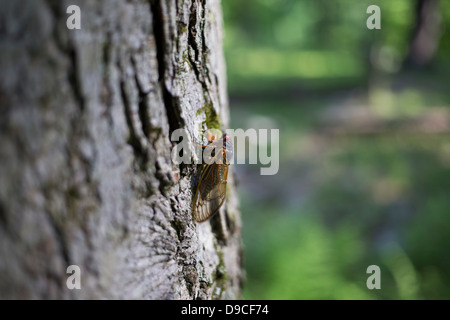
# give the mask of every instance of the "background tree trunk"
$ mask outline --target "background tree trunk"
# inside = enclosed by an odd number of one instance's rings
[[[185,128],[194,142],[200,128],[229,124],[222,42],[223,26],[219,0],[49,1],[8,1],[0,0],[0,126],[0,298],[65,298],[188,299],[239,298],[242,275],[241,259],[240,219],[231,172],[227,200],[220,213],[202,225],[193,221],[190,207],[192,199],[191,180],[195,165],[173,165],[170,155],[172,145],[170,134],[174,129]],[[81,30],[68,30],[66,8],[74,3],[81,8]],[[66,268],[73,264],[81,267],[81,290],[68,290]]]
[[[437,51],[442,33],[442,18],[439,9],[439,0],[417,0],[416,5],[415,23],[411,38],[409,50],[406,60],[406,65],[414,67],[426,67],[430,65],[434,58]]]

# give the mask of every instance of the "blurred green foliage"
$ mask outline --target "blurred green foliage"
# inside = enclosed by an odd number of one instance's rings
[[[339,0],[335,1],[323,0],[308,1],[304,0],[255,0],[251,1],[225,0],[223,3],[226,26],[225,49],[228,67],[229,89],[231,93],[237,93],[270,88],[276,90],[278,86],[285,86],[296,79],[302,79],[301,86],[317,85],[319,79],[328,86],[345,82],[352,84],[356,81],[364,81],[369,71],[370,50],[379,47],[386,48],[394,63],[400,63],[408,53],[410,37],[413,30],[416,0],[398,0],[394,1],[382,0]],[[370,4],[379,4],[382,14],[382,30],[370,31],[366,28],[367,15],[366,10]],[[450,28],[450,2],[442,1],[440,5],[443,21],[442,30]],[[450,45],[448,41],[443,41],[438,54],[438,59],[447,59],[450,53]]]
[[[445,28],[450,28],[450,1],[441,1],[439,11],[442,15],[442,37],[432,66],[424,70],[407,70],[401,65],[407,55],[415,21],[415,1],[409,0],[332,0],[280,0],[249,1],[223,0],[226,33],[225,46],[231,102],[231,128],[280,128],[280,172],[274,176],[259,176],[259,166],[234,166],[240,188],[247,277],[243,298],[256,299],[450,299],[450,213],[450,95],[448,91],[450,46]],[[382,30],[369,31],[366,27],[366,8],[373,3],[379,5],[382,11]],[[366,268],[374,264],[381,267],[381,290],[368,290]],[[373,51],[386,47],[391,67],[379,71],[373,64]]]

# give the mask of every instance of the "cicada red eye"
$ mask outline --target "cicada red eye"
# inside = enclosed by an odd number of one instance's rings
[[[197,173],[198,183],[195,192],[192,207],[193,217],[198,222],[202,222],[207,220],[217,212],[223,204],[226,197],[226,189],[229,165],[228,155],[232,148],[231,140],[225,133],[222,138],[224,142],[222,153],[215,154],[214,158],[201,166]],[[218,157],[222,157],[222,160],[216,161]],[[214,139],[212,139],[211,144],[215,143]]]

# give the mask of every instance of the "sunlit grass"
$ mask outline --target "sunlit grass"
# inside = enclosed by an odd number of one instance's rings
[[[269,77],[274,80],[282,78],[319,79],[328,78],[344,78],[359,77],[363,74],[364,70],[361,60],[346,52],[327,51],[319,50],[283,51],[272,48],[240,48],[227,50],[227,58],[230,77],[238,76],[243,77],[248,79],[260,77]]]

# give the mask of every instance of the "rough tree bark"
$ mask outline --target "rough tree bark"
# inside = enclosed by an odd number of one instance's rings
[[[174,129],[186,128],[192,144],[202,127],[227,127],[228,113],[222,41],[222,22],[220,0],[194,0],[12,1],[0,0],[0,126],[0,298],[63,298],[188,299],[239,298],[242,275],[241,258],[240,218],[231,173],[226,202],[219,214],[201,225],[193,221],[190,207],[192,199],[191,181],[195,165],[173,165],[170,155],[173,145],[169,136]],[[81,30],[68,30],[66,8],[73,3],[81,8]],[[68,290],[66,268],[73,264],[81,267],[81,290]]]

